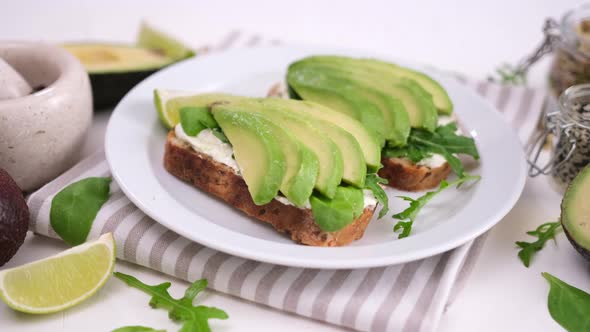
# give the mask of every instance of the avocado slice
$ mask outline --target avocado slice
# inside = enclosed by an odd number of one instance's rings
[[[381,117],[376,117],[372,114],[367,112],[368,107],[358,103],[356,109],[368,118],[368,120],[360,120],[370,128],[370,120],[376,120],[383,128],[382,136],[388,141],[388,145],[393,146],[404,145],[410,132],[410,120],[408,115],[402,102],[394,97],[389,93],[385,93],[371,86],[372,83],[366,84],[358,80],[352,75],[345,73],[338,69],[322,66],[318,66],[314,64],[309,65],[304,62],[298,62],[290,65],[288,77],[289,84],[293,83],[293,89],[297,90],[299,84],[295,81],[308,81],[314,82],[314,85],[328,87],[340,90],[341,95],[349,96],[352,94],[358,95],[365,104],[370,104],[381,112]],[[303,90],[301,94],[305,99],[318,102],[336,109],[341,109],[338,104],[338,101],[326,100],[326,95],[318,91],[312,91],[313,95]],[[344,84],[346,88],[342,87]]]
[[[590,167],[585,167],[572,181],[566,191],[561,204],[561,223],[564,229],[565,233],[575,249],[584,257],[590,260],[590,204],[588,204],[588,197],[590,197]]]
[[[257,114],[241,112],[235,112],[223,107],[213,107],[211,111],[215,119],[233,146],[234,156],[248,189],[255,204],[260,205],[266,204],[273,200],[281,187],[286,170],[286,159],[278,137],[286,135],[282,129]]]
[[[348,225],[361,214],[364,208],[364,198],[362,190],[357,188],[339,186],[336,191],[334,198],[330,199],[318,195],[314,195],[310,198],[310,202],[315,222],[322,231],[332,232],[340,230]]]
[[[374,170],[381,168],[381,150],[379,140],[375,135],[365,128],[361,122],[351,117],[327,107],[314,102],[293,100],[280,100],[271,98],[266,100],[266,103],[280,103],[285,104],[295,109],[302,114],[306,114],[310,119],[314,119],[327,121],[343,129],[351,134],[357,141],[361,147],[363,155],[369,169]]]
[[[315,154],[286,130],[273,131],[273,136],[281,148],[285,157],[286,167],[284,176],[280,188],[281,193],[291,202],[298,207],[304,207],[313,191],[319,171],[319,161]],[[229,103],[213,104],[212,110],[219,111],[244,112],[243,107]],[[264,117],[262,113],[258,113],[250,112],[258,116]],[[185,110],[187,109],[182,107],[181,116]]]
[[[319,163],[319,168],[315,186],[316,190],[329,198],[333,198],[339,185],[343,178],[344,166],[342,154],[340,149],[330,138],[327,134],[319,130],[308,122],[301,118],[281,111],[275,111],[274,108],[267,108],[257,100],[246,100],[242,102],[233,102],[225,104],[214,105],[213,109],[222,109],[227,108],[237,112],[257,114],[271,122],[278,125],[290,133],[294,137],[298,139],[301,144],[313,152],[318,159]]]
[[[306,58],[317,63],[339,63],[348,61],[353,62],[357,65],[364,66],[368,68],[372,68],[378,71],[383,71],[400,78],[405,78],[413,80],[432,96],[434,104],[436,107],[439,114],[451,114],[453,110],[453,104],[447,92],[438,82],[427,75],[421,72],[391,63],[385,62],[380,60],[364,58],[356,59],[339,56],[314,56],[312,57]]]
[[[289,85],[302,99],[316,102],[353,117],[363,123],[379,140],[381,146],[383,146],[388,132],[388,123],[379,108],[365,98],[351,82],[344,80],[327,76],[322,73],[317,71],[311,72],[305,69],[301,70],[290,66],[287,75],[287,81]]]
[[[229,103],[231,105],[236,106],[243,110],[247,111],[260,113],[265,115],[275,123],[279,123],[295,121],[300,121],[322,133],[328,138],[333,141],[340,152],[343,162],[342,180],[345,182],[360,188],[364,187],[364,183],[367,170],[366,162],[360,145],[353,135],[340,127],[328,121],[312,117],[305,113],[299,111],[299,109],[305,107],[302,102],[268,98],[269,99],[253,99],[242,102]],[[287,123],[284,128],[289,128]]]
[[[306,68],[313,73],[308,75],[308,80],[316,80],[322,75],[330,75],[343,77],[358,83],[359,85],[378,90],[400,101],[408,115],[411,126],[417,128],[422,128],[432,131],[436,128],[437,120],[437,111],[430,94],[414,81],[407,78],[394,76],[388,71],[364,65],[364,62],[357,59],[338,57],[309,57],[292,64],[293,68],[299,68],[299,71]],[[404,142],[398,142],[392,141],[392,146],[399,145],[403,145]],[[399,112],[399,109],[393,108],[391,112]],[[404,126],[407,124],[403,122],[397,126]],[[404,120],[398,117],[397,121]],[[332,62],[326,60],[325,58],[332,60]],[[409,133],[406,126],[406,133]]]

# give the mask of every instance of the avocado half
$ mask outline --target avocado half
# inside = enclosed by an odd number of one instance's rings
[[[582,170],[570,184],[567,189],[561,204],[561,221],[565,234],[575,249],[586,259],[590,260],[590,204],[587,203],[590,196],[590,165]]]
[[[154,51],[140,47],[102,43],[87,43],[83,44],[70,44],[62,46],[68,51],[72,53],[84,66],[89,74],[92,90],[95,110],[114,106],[132,87],[156,71],[174,62],[173,60]]]
[[[115,106],[131,88],[144,79],[155,72],[175,62],[194,56],[195,52],[174,39],[154,29],[147,25],[143,24],[140,30],[136,45],[94,42],[65,44],[61,46],[74,55],[84,66],[89,74],[92,90],[95,110]]]

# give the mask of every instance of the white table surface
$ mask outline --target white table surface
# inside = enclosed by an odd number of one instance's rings
[[[459,72],[475,77],[484,77],[503,61],[513,62],[532,49],[543,38],[540,32],[545,16],[559,17],[565,10],[581,5],[582,1],[567,0],[475,1],[366,1],[360,2],[300,0],[296,2],[262,1],[174,1],[56,0],[52,1],[6,0],[0,4],[0,40],[15,39],[62,41],[101,40],[132,41],[142,18],[195,46],[216,42],[229,31],[236,28],[287,41],[369,49]],[[552,189],[544,177],[528,181],[522,197],[511,213],[495,227],[488,238],[468,284],[444,314],[439,331],[561,331],[560,327],[551,319],[546,308],[548,286],[539,273],[547,271],[585,290],[590,290],[588,263],[575,253],[563,235],[558,236],[557,246],[550,243],[534,260],[530,269],[524,268],[516,256],[515,241],[525,238],[524,232],[558,217],[561,196]],[[108,331],[124,325],[142,325],[174,331],[179,328],[167,318],[166,311],[149,309],[147,295],[129,288],[113,278],[97,295],[77,307],[55,315],[33,316],[16,313],[0,303],[0,331]],[[209,290],[204,298],[204,304],[224,308],[231,317],[225,321],[212,321],[213,331],[336,331],[340,328],[282,312]],[[67,247],[58,241],[30,235],[15,257],[5,267],[15,266],[57,253]],[[180,295],[188,283],[130,264],[118,261],[116,269],[136,276],[150,284],[173,280],[172,294]],[[88,155],[101,147],[109,112],[97,113],[84,151]],[[543,61],[531,74],[530,85],[544,86],[548,61]]]

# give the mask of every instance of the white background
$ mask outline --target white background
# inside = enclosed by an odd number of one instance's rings
[[[79,41],[93,40],[133,42],[139,22],[143,19],[196,47],[217,42],[231,30],[238,29],[289,42],[368,49],[482,78],[487,76],[499,63],[515,61],[535,47],[542,38],[541,29],[545,16],[559,17],[566,10],[581,5],[582,1],[565,0],[427,1],[260,1],[127,1],[55,0],[51,1],[3,0],[0,4],[0,40],[20,40]],[[558,236],[557,245],[550,243],[527,270],[517,259],[513,241],[525,239],[524,232],[558,217],[561,195],[555,192],[544,178],[529,180],[518,205],[491,233],[467,286],[443,316],[440,331],[561,331],[560,327],[551,319],[546,308],[548,286],[539,273],[547,271],[585,290],[590,290],[588,263],[575,253],[563,235]],[[32,316],[15,313],[0,303],[0,331],[108,331],[124,325],[143,325],[175,331],[179,327],[169,321],[164,311],[149,309],[147,296],[113,279],[95,296],[78,307],[51,316]],[[204,299],[205,304],[224,308],[232,318],[226,321],[213,321],[213,331],[333,331],[339,328],[281,312],[218,293],[208,292]],[[15,266],[62,251],[66,247],[57,241],[29,235],[24,246],[6,267]],[[117,270],[133,274],[151,284],[173,279],[173,294],[180,295],[188,283],[125,263],[117,263]],[[95,117],[95,124],[85,149],[88,154],[100,147],[109,112],[100,112]],[[544,86],[548,61],[544,61],[532,72],[530,85]]]

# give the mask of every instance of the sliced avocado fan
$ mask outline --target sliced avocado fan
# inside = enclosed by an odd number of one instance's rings
[[[452,105],[446,93],[439,84],[424,74],[399,66],[376,60],[351,58],[335,56],[312,56],[292,63],[289,67],[287,75],[287,83],[292,97],[316,102],[352,116],[361,122],[382,141],[386,140],[388,146],[405,146],[411,127],[432,131],[436,128],[438,120],[437,113],[451,113]],[[432,96],[437,96],[438,106]]]
[[[435,106],[440,114],[451,114],[453,110],[453,104],[448,94],[441,84],[424,73],[391,63],[375,59],[361,58],[358,59],[354,58],[339,56],[312,56],[305,59],[314,63],[318,63],[331,65],[338,64],[345,65],[352,62],[354,66],[363,67],[367,69],[371,69],[379,72],[383,72],[395,77],[411,79],[421,86],[427,93],[431,95]]]

